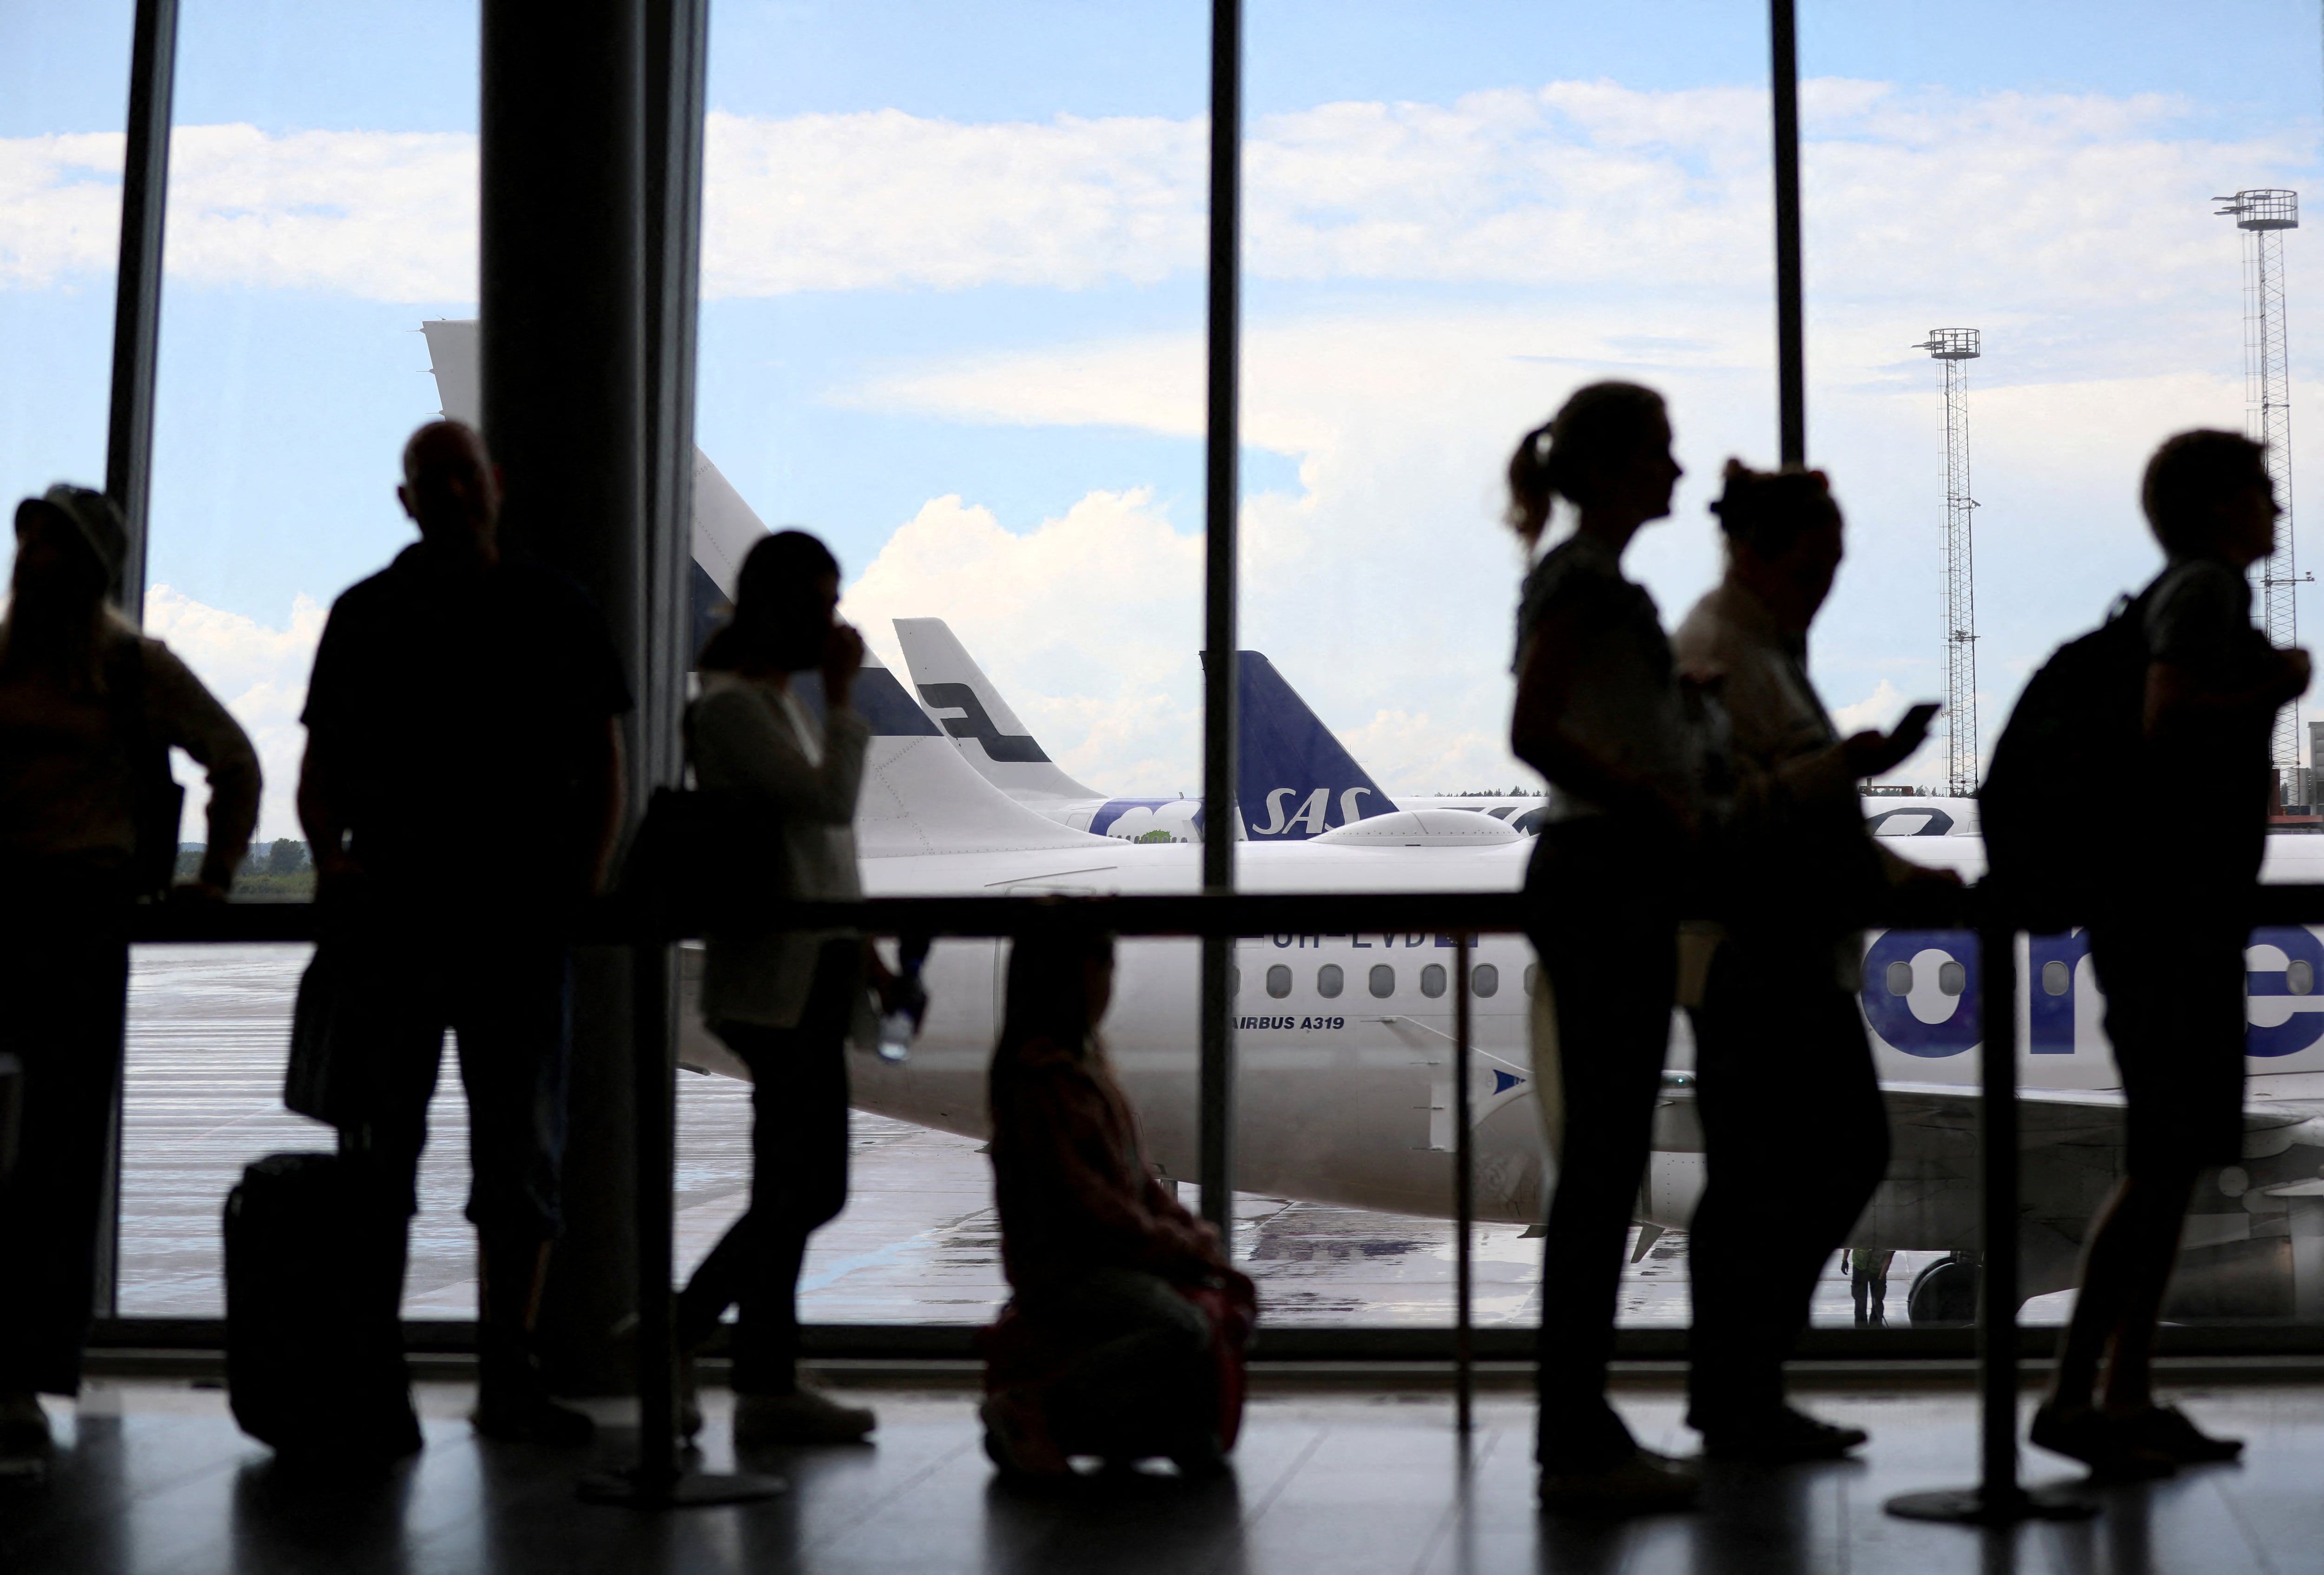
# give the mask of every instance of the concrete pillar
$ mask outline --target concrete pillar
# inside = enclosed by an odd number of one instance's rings
[[[560,5],[485,0],[482,7],[481,384],[485,435],[507,477],[505,535],[576,577],[598,602],[637,694],[657,711],[646,678],[650,644],[645,393],[644,0],[568,0]],[[628,958],[602,947],[579,954],[566,1191],[567,1233],[557,1252],[542,1321],[543,1353],[557,1387],[567,1394],[615,1393],[630,1386],[626,1344],[613,1333],[633,1307],[635,1277]],[[632,763],[658,752],[639,746],[671,719],[644,713],[630,730]],[[644,796],[632,780],[632,815]]]

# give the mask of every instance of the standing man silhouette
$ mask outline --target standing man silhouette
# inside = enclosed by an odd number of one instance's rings
[[[456,1033],[470,1116],[470,1218],[479,1231],[480,1394],[474,1422],[485,1436],[573,1444],[592,1436],[588,1417],[549,1400],[536,1366],[531,1339],[551,1245],[558,1233],[571,1005],[567,910],[604,887],[624,800],[620,718],[632,704],[620,662],[595,607],[570,579],[498,542],[502,478],[476,432],[448,420],[422,427],[407,444],[400,499],[421,539],[337,599],[320,641],[302,719],[309,730],[298,803],[315,856],[319,895],[346,940],[346,1042],[333,1049],[363,1065],[362,1117],[341,1127],[345,1147],[365,1161],[394,1256],[396,1294],[427,1118],[447,1028]]]

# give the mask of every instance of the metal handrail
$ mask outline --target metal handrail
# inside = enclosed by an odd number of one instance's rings
[[[1981,1225],[1985,1253],[1977,1329],[1980,1394],[1980,1483],[1956,1492],[1904,1496],[1891,1506],[1900,1513],[1988,1523],[2082,1510],[2080,1504],[2028,1492],[2019,1484],[2016,1415],[2020,1352],[2015,1255],[1998,1245],[2015,1241],[2018,1210],[2016,940],[2026,910],[2008,894],[1987,885],[1954,887],[1927,884],[1892,890],[1860,916],[1868,928],[1975,930],[1983,969],[1979,1120]],[[1517,892],[1375,893],[1076,896],[879,897],[857,902],[774,902],[752,915],[755,927],[971,937],[1019,936],[1069,926],[1143,937],[1231,937],[1287,933],[1431,932],[1453,936],[1464,975],[1472,936],[1525,930],[1526,899]],[[302,941],[318,939],[332,911],[320,903],[159,904],[134,909],[129,935],[136,942]],[[642,982],[673,936],[699,927],[656,922],[632,904],[610,900],[545,915],[578,942],[636,945]],[[1459,1418],[1464,1432],[1469,1416],[1472,1339],[1469,1287],[1470,1190],[1466,1174],[1456,1177],[1458,1237],[1455,1340]],[[2260,886],[2247,907],[2254,925],[2324,922],[2324,883]],[[648,1011],[638,1022],[641,1071],[669,1058]],[[1456,1073],[1465,1073],[1470,1014],[1456,1009]],[[1465,1172],[1472,1163],[1464,1123],[1455,1168]]]

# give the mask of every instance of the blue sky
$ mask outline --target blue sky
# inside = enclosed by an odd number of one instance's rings
[[[1182,542],[1200,528],[1200,440],[1185,390],[1204,306],[1186,140],[1206,105],[1206,6],[720,3],[713,8],[714,252],[703,320],[700,441],[764,518],[823,530],[850,567],[862,615],[951,616],[1060,755],[1102,787],[1169,788],[1192,771],[1197,621]],[[1764,9],[1748,4],[1338,4],[1250,5],[1247,627],[1392,787],[1427,792],[1515,778],[1498,744],[1512,557],[1491,530],[1491,471],[1501,449],[1581,379],[1619,372],[1669,388],[1691,476],[1677,518],[1642,544],[1637,565],[1674,619],[1715,570],[1701,486],[1727,452],[1772,449],[1762,127],[1747,99],[1765,80]],[[1938,324],[1983,324],[1993,352],[1975,368],[1987,732],[2030,663],[2147,570],[2127,485],[2139,447],[2174,426],[2240,418],[2235,238],[2200,202],[2236,184],[2311,183],[2324,69],[2314,7],[2276,0],[2224,5],[1803,4],[1803,75],[1886,86],[1810,98],[1812,437],[1855,518],[1853,554],[1816,653],[1832,702],[1888,715],[1936,683],[1934,370],[1904,347]],[[457,176],[475,126],[475,9],[458,3],[338,7],[185,0],[177,112],[184,210],[164,305],[152,562],[174,642],[206,652],[281,760],[312,613],[407,539],[390,493],[396,443],[436,406],[418,321],[473,311],[472,197]],[[101,469],[112,297],[96,153],[44,140],[120,130],[130,5],[1,0],[0,336],[13,364],[0,403],[0,485],[17,492]],[[2324,284],[2295,235],[2293,356],[2311,366],[2301,312]],[[961,212],[963,181],[1008,217]]]

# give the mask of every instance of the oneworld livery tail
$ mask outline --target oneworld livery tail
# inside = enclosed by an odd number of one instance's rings
[[[1397,808],[1259,652],[1238,652],[1239,741],[1237,792],[1248,836],[1254,840],[1301,841]]]
[[[1053,762],[942,618],[897,618],[892,623],[920,699],[986,779],[1017,797],[1090,800],[1102,796],[1070,776]]]

